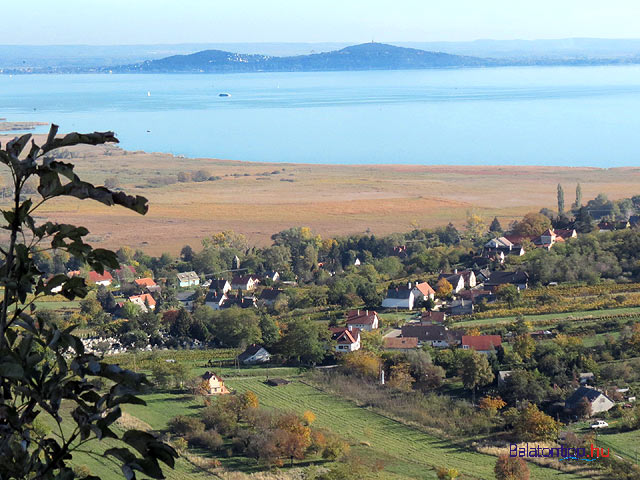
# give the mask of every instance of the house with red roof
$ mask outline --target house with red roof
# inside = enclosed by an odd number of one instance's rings
[[[135,278],[134,283],[139,286],[142,287],[156,286],[155,282],[152,278],[146,277],[144,278],[136,279]]]
[[[414,285],[413,291],[416,301],[420,301],[429,298],[432,300],[435,298],[436,291],[426,282],[419,282]]]
[[[352,310],[347,313],[347,317],[346,324],[349,329],[358,329],[366,331],[370,331],[379,328],[379,318],[377,312],[370,310]]]
[[[331,327],[330,330],[332,334],[332,340],[336,341],[335,350],[338,353],[346,353],[359,350],[361,346],[360,339],[360,330],[356,328],[352,329],[339,327]]]
[[[149,310],[154,310],[156,305],[155,299],[148,293],[146,293],[139,295],[131,296],[127,299],[131,302],[139,306],[142,310],[146,312]]]
[[[92,283],[97,285],[108,286],[113,282],[113,278],[111,274],[106,270],[102,275],[95,271],[90,271],[88,274],[88,279],[89,283]]]
[[[471,335],[462,335],[461,347],[464,349],[472,349],[479,353],[487,354],[495,350],[495,348],[501,346],[502,340],[501,335],[479,335],[475,336]]]

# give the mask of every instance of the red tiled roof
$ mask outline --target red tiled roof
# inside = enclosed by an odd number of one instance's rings
[[[89,281],[93,283],[95,283],[105,281],[112,281],[113,279],[112,275],[107,271],[105,271],[102,275],[97,272],[93,271],[90,271],[88,275]]]
[[[155,286],[156,284],[153,279],[149,278],[150,277],[146,277],[144,278],[137,279],[136,278],[135,283],[140,286]]]
[[[351,344],[356,343],[359,333],[359,329],[355,328],[351,330],[345,328],[335,327],[331,327],[330,330],[332,333],[332,339],[335,340],[339,344]]]
[[[149,294],[145,293],[143,294],[129,297],[129,300],[133,302],[139,301],[143,304],[147,304],[151,307],[155,306],[156,302],[154,298]]]
[[[495,347],[501,346],[501,340],[502,340],[500,335],[482,335],[478,336],[462,335],[462,347],[466,346],[477,351],[486,351],[490,350]]]
[[[416,283],[415,287],[421,292],[424,296],[435,295],[435,290],[426,282],[422,282],[420,283]]]

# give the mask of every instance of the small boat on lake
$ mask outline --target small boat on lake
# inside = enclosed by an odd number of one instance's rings
[[[229,93],[221,93],[220,92],[219,97],[231,97],[231,94]]]

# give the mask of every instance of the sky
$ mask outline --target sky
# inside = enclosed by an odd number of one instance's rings
[[[4,21],[0,34],[0,44],[26,45],[69,44],[115,45],[122,44],[268,42],[314,42],[465,41],[479,39],[542,39],[580,37],[609,38],[639,38],[637,20],[640,16],[640,2],[636,0],[400,0],[391,1],[371,0],[64,0],[32,0],[28,2],[4,0],[2,7]]]

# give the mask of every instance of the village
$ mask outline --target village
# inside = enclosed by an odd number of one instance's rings
[[[162,422],[176,440],[186,441],[185,451],[206,447],[205,457],[257,459],[260,464],[281,466],[284,453],[235,446],[224,454],[225,445],[234,444],[245,426],[229,428],[219,414],[205,413],[202,428],[183,410],[193,402],[233,409],[236,401],[263,403],[277,409],[299,408],[296,400],[316,389],[341,402],[354,402],[392,416],[404,425],[417,425],[456,440],[483,434],[485,440],[473,447],[478,455],[506,448],[506,442],[548,441],[581,443],[592,440],[594,433],[628,457],[632,452],[621,445],[640,433],[640,409],[635,404],[640,385],[640,313],[640,272],[633,246],[640,236],[638,215],[628,215],[627,221],[616,221],[616,213],[594,221],[584,206],[568,214],[530,213],[504,230],[496,217],[489,226],[472,214],[464,228],[444,227],[387,236],[361,235],[326,239],[302,226],[275,233],[271,247],[256,249],[241,235],[226,230],[206,238],[200,251],[185,245],[179,255],[154,257],[124,247],[117,251],[120,268],[98,272],[54,256],[39,258],[46,281],[63,272],[69,277],[83,277],[91,290],[87,298],[67,307],[64,302],[47,313],[63,322],[80,323],[85,351],[149,375],[156,385],[149,394],[170,401],[179,391],[194,398]],[[341,434],[340,451],[355,440],[331,421],[331,432]],[[608,204],[612,212],[620,212],[623,202]],[[300,462],[311,453],[295,453]],[[314,402],[313,415],[323,408]]]

